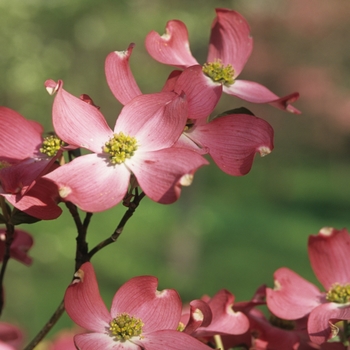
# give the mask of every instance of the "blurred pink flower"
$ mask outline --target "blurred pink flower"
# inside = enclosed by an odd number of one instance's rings
[[[11,324],[3,322],[0,322],[0,350],[16,350],[21,348],[23,340],[23,334],[21,330],[17,327]]]
[[[327,292],[322,292],[315,286],[287,268],[280,268],[274,273],[275,285],[274,289],[267,288],[267,304],[272,313],[281,318],[289,320],[294,320],[299,319],[308,315],[308,323],[307,327],[310,338],[315,344],[322,344],[337,334],[337,329],[334,325],[337,321],[350,319],[350,267],[348,263],[348,259],[350,251],[350,235],[346,229],[338,230],[331,228],[324,228],[316,235],[310,235],[308,243],[308,249],[311,265],[315,274]]]
[[[28,250],[32,247],[33,243],[33,239],[31,235],[25,231],[19,229],[15,229],[12,243],[10,249],[10,256],[15,259],[29,266],[32,262],[32,258],[27,255]],[[2,262],[5,252],[6,229],[0,229],[0,260]]]
[[[298,100],[299,94],[295,93],[280,98],[264,86],[255,82],[242,80],[236,80],[243,69],[253,49],[253,40],[250,34],[250,28],[247,22],[242,15],[235,11],[226,9],[216,9],[217,16],[212,25],[207,63],[202,67],[203,73],[208,77],[207,82],[207,86],[220,86],[223,92],[253,103],[268,103],[276,107],[290,112],[299,114],[301,112],[289,104]],[[159,62],[177,67],[183,69],[200,64],[191,54],[188,38],[188,32],[184,23],[178,20],[172,20],[167,23],[166,28],[166,34],[161,36],[154,31],[150,32],[146,38],[146,48],[151,56]]]
[[[82,350],[115,349],[130,349],[139,350],[143,349],[162,350],[166,349],[173,350],[193,349],[200,350],[209,350],[209,347],[187,334],[177,330],[180,321],[182,304],[178,293],[174,290],[157,291],[157,278],[150,276],[143,276],[132,278],[117,290],[112,302],[110,313],[101,298],[95,274],[92,265],[87,261],[75,275],[76,278],[68,288],[65,295],[65,307],[68,314],[76,324],[92,332],[76,335],[74,339],[76,346]]]
[[[127,191],[131,174],[135,176],[139,185],[148,197],[157,202],[167,204],[177,200],[181,191],[181,186],[189,184],[189,180],[197,169],[208,162],[196,152],[186,149],[172,148],[184,129],[187,115],[187,104],[183,96],[170,92],[146,95],[140,95],[135,98],[123,108],[112,131],[100,111],[95,107],[75,97],[64,90],[60,81],[57,85],[52,81],[47,81],[46,85],[49,90],[57,91],[53,106],[53,122],[56,133],[64,141],[70,145],[87,149],[94,153],[76,158],[71,162],[60,167],[44,177],[55,182],[59,188],[60,196],[65,200],[71,201],[82,209],[90,212],[103,211],[116,205],[122,200]]]
[[[72,330],[67,330],[65,329],[56,334],[54,338],[50,344],[48,348],[48,350],[76,350],[76,347],[74,343],[74,336],[77,332]]]

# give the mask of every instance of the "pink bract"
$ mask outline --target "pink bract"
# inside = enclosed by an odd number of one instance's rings
[[[268,103],[278,108],[294,113],[298,114],[301,112],[290,104],[298,100],[299,94],[295,93],[280,98],[265,87],[255,82],[236,79],[243,69],[252,51],[253,45],[253,40],[250,34],[250,28],[245,18],[236,11],[225,9],[216,9],[217,16],[212,25],[207,63],[220,62],[225,66],[231,65],[234,71],[233,77],[235,82],[231,84],[214,83],[217,86],[221,86],[222,91],[226,93],[254,103]],[[178,20],[172,20],[167,23],[166,28],[166,33],[161,36],[154,31],[150,32],[146,38],[146,48],[151,56],[157,61],[183,69],[200,64],[192,55],[190,48],[187,29],[184,23]]]
[[[322,344],[335,335],[332,325],[338,321],[350,319],[350,305],[349,301],[336,301],[332,299],[328,299],[326,293],[321,291],[315,286],[287,268],[281,268],[275,272],[274,276],[275,282],[275,289],[267,288],[267,304],[270,310],[277,316],[284,319],[293,320],[308,316],[308,332],[311,340],[317,344]],[[308,249],[311,265],[318,279],[328,293],[337,285],[345,288],[350,285],[350,268],[348,263],[348,259],[350,251],[350,235],[346,229],[338,230],[331,228],[322,228],[317,235],[310,235],[308,243]]]
[[[274,131],[271,126],[264,120],[248,114],[231,114],[216,118],[208,122],[201,120],[196,121],[189,126],[188,130],[184,131],[176,145],[180,147],[192,149],[202,154],[208,153],[213,159],[220,169],[230,175],[237,176],[241,176],[247,174],[251,169],[256,152],[263,156],[268,154],[274,149],[273,140]]]
[[[193,332],[193,336],[199,338],[204,337],[208,337],[216,335],[221,335],[244,334],[249,328],[249,322],[247,317],[240,311],[235,312],[233,309],[234,301],[234,295],[228,291],[223,289],[218,292],[211,298],[203,298],[208,305],[212,313],[212,319],[209,325],[199,327]]]
[[[150,276],[143,276],[132,278],[117,290],[112,302],[111,310],[109,313],[101,298],[94,270],[91,264],[88,262],[83,264],[75,276],[77,277],[67,289],[65,296],[65,307],[68,314],[76,324],[92,332],[76,335],[74,344],[82,350],[123,349],[181,350],[186,349],[210,350],[210,348],[189,335],[176,330],[180,322],[182,304],[178,294],[175,290],[169,290],[157,291],[157,278]],[[130,339],[121,341],[116,339],[116,335],[110,330],[111,324],[123,313],[142,321],[142,332],[138,335],[134,335]]]
[[[103,211],[116,205],[122,200],[127,191],[131,174],[135,175],[138,183],[147,196],[157,202],[165,204],[171,203],[177,200],[181,191],[181,185],[187,184],[183,180],[184,176],[192,177],[194,173],[199,167],[209,163],[196,152],[185,149],[172,148],[185,126],[187,114],[187,104],[184,97],[173,92],[168,92],[146,95],[140,95],[135,98],[123,108],[117,120],[113,132],[109,127],[100,111],[95,107],[71,95],[62,88],[62,82],[59,82],[54,90],[57,91],[53,106],[53,122],[56,133],[64,141],[72,146],[81,147],[94,152],[75,159],[71,162],[60,167],[45,177],[55,182],[59,188],[60,194],[63,199],[73,202],[83,210],[91,212]],[[109,140],[121,133],[135,139],[137,143],[137,148],[132,156],[124,160],[120,163],[112,164],[110,154],[104,151],[104,147]],[[48,81],[46,85],[51,87],[53,81]]]

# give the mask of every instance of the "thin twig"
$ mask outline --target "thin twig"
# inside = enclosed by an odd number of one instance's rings
[[[109,238],[99,244],[88,253],[88,246],[86,240],[87,229],[89,225],[92,213],[87,213],[83,223],[82,223],[76,206],[70,202],[66,202],[66,205],[70,212],[73,218],[78,231],[77,242],[75,271],[77,271],[84,262],[88,261],[100,250],[111,243],[115,242],[122,232],[125,225],[132,215],[145,195],[144,193],[138,194],[137,189],[134,200],[128,204],[128,209],[122,218],[116,229]],[[46,335],[56,323],[65,311],[64,306],[64,302],[63,300],[50,319],[36,336],[27,346],[24,350],[32,350]]]
[[[60,304],[54,313],[49,320],[37,335],[25,348],[24,350],[31,350],[35,348],[37,344],[41,341],[52,328],[63,314],[65,310],[64,305],[64,301],[62,300]]]
[[[89,224],[92,214],[87,212],[84,223],[82,223],[76,206],[70,202],[66,202],[66,206],[69,210],[75,223],[77,229],[78,235],[76,239],[77,243],[76,251],[75,264],[75,268],[74,273],[80,267],[82,263],[86,261],[87,253],[88,249],[86,239],[87,228]],[[65,310],[64,305],[63,299],[62,301],[49,320],[40,331],[36,336],[27,346],[24,350],[32,350],[47,334],[53,327],[57,322],[63,314]]]
[[[128,209],[125,213],[123,217],[115,230],[111,236],[98,244],[88,253],[88,257],[89,257],[88,261],[90,261],[93,256],[99,251],[110,244],[115,242],[118,239],[122,232],[127,222],[132,216],[143,198],[144,198],[145,194],[142,192],[140,195],[136,194],[134,199],[133,201],[129,203]]]
[[[4,303],[4,286],[3,288],[4,278],[8,262],[10,258],[10,250],[14,237],[14,233],[15,229],[13,224],[11,222],[11,210],[3,197],[0,197],[0,205],[2,212],[4,218],[6,222],[6,231],[5,246],[5,250],[1,268],[0,275],[0,315],[3,309]]]
[[[0,314],[2,314],[2,312],[4,304],[4,278],[6,270],[10,257],[10,253],[11,245],[13,241],[14,237],[14,225],[7,223],[6,226],[5,250],[2,263],[0,274]]]

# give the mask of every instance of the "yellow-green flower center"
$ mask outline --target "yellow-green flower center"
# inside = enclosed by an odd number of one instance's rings
[[[234,71],[233,66],[229,64],[225,66],[224,65],[220,60],[215,60],[217,61],[206,63],[204,64],[202,68],[203,73],[209,77],[215,82],[220,83],[224,85],[232,85],[234,82]]]
[[[181,322],[180,321],[177,328],[177,332],[178,331],[182,332],[185,328],[185,324]]]
[[[110,322],[110,329],[109,327],[110,336],[114,337],[115,340],[121,341],[125,341],[131,339],[132,337],[139,336],[142,340],[142,328],[144,324],[141,320],[135,317],[132,317],[126,313],[122,313],[115,318]]]
[[[331,302],[339,303],[344,304],[350,302],[350,284],[342,285],[338,283],[335,283],[326,295],[326,299]]]
[[[295,327],[295,325],[293,321],[287,320],[282,319],[276,316],[271,314],[269,320],[270,324],[281,329],[288,330],[293,330]]]
[[[104,148],[103,146],[103,151],[110,154],[110,160],[112,164],[119,164],[123,163],[127,159],[131,158],[134,154],[138,147],[137,141],[134,137],[128,136],[121,132],[119,134],[115,134],[108,142],[106,142]]]
[[[184,128],[184,132],[190,131],[191,129],[194,125],[194,121],[190,119],[188,119]]]
[[[61,147],[65,143],[56,136],[52,135],[49,136],[44,138],[44,140],[40,149],[40,152],[49,156],[50,157],[51,157],[55,156]]]

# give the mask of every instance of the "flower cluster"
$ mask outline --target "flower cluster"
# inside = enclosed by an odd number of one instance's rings
[[[202,66],[193,58],[189,50],[187,30],[185,24],[179,21],[168,21],[165,35],[160,36],[154,32],[147,34],[146,47],[151,56],[163,63],[170,64],[182,69],[173,71],[167,79],[161,92],[144,95],[139,88],[129,66],[129,59],[133,49],[132,43],[126,51],[109,53],[106,60],[105,71],[108,84],[113,94],[124,106],[111,130],[100,110],[86,94],[76,98],[64,89],[62,81],[47,80],[45,85],[50,94],[55,94],[52,113],[52,118],[55,134],[43,139],[41,135],[43,131],[38,123],[26,120],[16,112],[4,107],[0,108],[0,128],[4,130],[0,150],[0,195],[7,199],[15,208],[39,219],[54,219],[62,212],[57,205],[60,201],[71,202],[87,212],[97,212],[106,210],[118,204],[138,185],[149,198],[159,203],[169,204],[177,200],[182,186],[191,184],[194,173],[209,162],[202,156],[209,154],[221,170],[233,176],[245,175],[250,171],[255,153],[265,156],[273,150],[273,129],[267,122],[246,111],[236,110],[222,113],[215,118],[212,114],[223,92],[256,103],[267,103],[294,113],[300,112],[290,104],[299,97],[296,93],[280,98],[258,83],[236,80],[252,50],[253,44],[248,24],[240,14],[231,10],[217,9],[217,16],[212,26],[207,63]],[[64,163],[62,151],[71,151],[79,148],[86,149],[89,153]]]
[[[154,276],[134,277],[118,289],[108,311],[101,297],[91,259],[94,254],[118,238],[143,196],[162,204],[171,204],[179,198],[183,186],[190,186],[197,170],[210,162],[205,157],[210,156],[219,169],[232,176],[241,176],[250,172],[256,153],[265,156],[273,150],[273,129],[270,124],[243,107],[216,114],[216,108],[223,93],[254,103],[265,103],[295,114],[301,113],[291,104],[299,98],[298,92],[280,97],[258,83],[238,79],[253,49],[248,22],[234,10],[218,9],[211,30],[207,60],[202,66],[191,54],[186,25],[177,19],[166,23],[166,34],[160,35],[153,31],[147,35],[145,45],[149,54],[158,62],[176,67],[164,81],[162,90],[154,93],[142,93],[128,63],[135,45],[131,43],[126,50],[108,53],[105,63],[105,75],[110,90],[123,107],[111,128],[93,99],[86,95],[74,96],[63,88],[63,81],[50,79],[45,82],[46,89],[54,98],[52,112],[53,133],[43,138],[43,128],[38,122],[27,120],[16,111],[0,106],[0,128],[2,132],[0,143],[0,221],[6,228],[0,230],[0,260],[4,262],[0,274],[0,312],[4,303],[3,280],[7,262],[10,257],[30,266],[31,258],[26,254],[34,242],[30,234],[14,227],[22,223],[57,219],[62,212],[61,202],[69,208],[77,227],[76,273],[65,294],[64,305],[69,317],[84,330],[75,336],[64,334],[50,345],[50,349],[76,349],[87,350],[112,349],[168,349],[172,350],[195,349],[236,349],[240,347],[259,350],[318,349],[343,349],[349,333],[350,277],[346,267],[350,239],[347,230],[323,229],[309,240],[309,251],[312,267],[327,292],[323,292],[285,267],[275,273],[275,289],[260,287],[252,299],[246,302],[234,303],[235,296],[224,288],[212,296],[203,296],[184,306],[176,290],[157,291],[158,281]],[[111,208],[122,202],[129,209],[111,237],[89,251],[86,236],[91,215]],[[22,339],[20,332],[6,324],[0,324],[0,349],[17,349]],[[262,304],[273,314],[269,320],[260,308]],[[87,213],[85,220],[81,222],[77,208]],[[334,343],[326,343],[333,336]]]
[[[349,332],[348,322],[350,318],[350,270],[347,266],[347,262],[350,251],[350,235],[346,229],[338,230],[327,227],[320,230],[318,234],[309,236],[308,247],[309,259],[314,272],[325,291],[321,291],[318,287],[304,279],[294,272],[287,268],[280,268],[274,274],[275,285],[273,289],[267,288],[267,304],[272,313],[278,317],[288,320],[293,320],[307,319],[307,331],[311,340],[317,344],[322,344],[331,339],[343,341],[347,340]],[[339,321],[343,321],[340,326]]]
[[[319,234],[309,236],[308,248],[311,265],[316,275],[326,291],[322,292],[315,286],[287,268],[279,268],[275,274],[275,289],[260,286],[250,301],[234,303],[234,297],[228,290],[220,290],[212,298],[205,296],[182,307],[179,295],[173,290],[156,291],[157,281],[155,277],[143,276],[132,278],[121,287],[114,296],[110,312],[108,312],[100,296],[94,271],[91,263],[83,264],[65,294],[65,304],[67,312],[76,324],[90,332],[76,335],[74,339],[78,349],[105,349],[109,348],[122,349],[210,349],[219,346],[223,349],[241,349],[278,350],[347,349],[350,314],[350,271],[346,264],[350,251],[350,234],[346,229],[340,230],[326,227],[320,230]],[[270,314],[269,318],[259,307],[263,305],[267,306]]]

